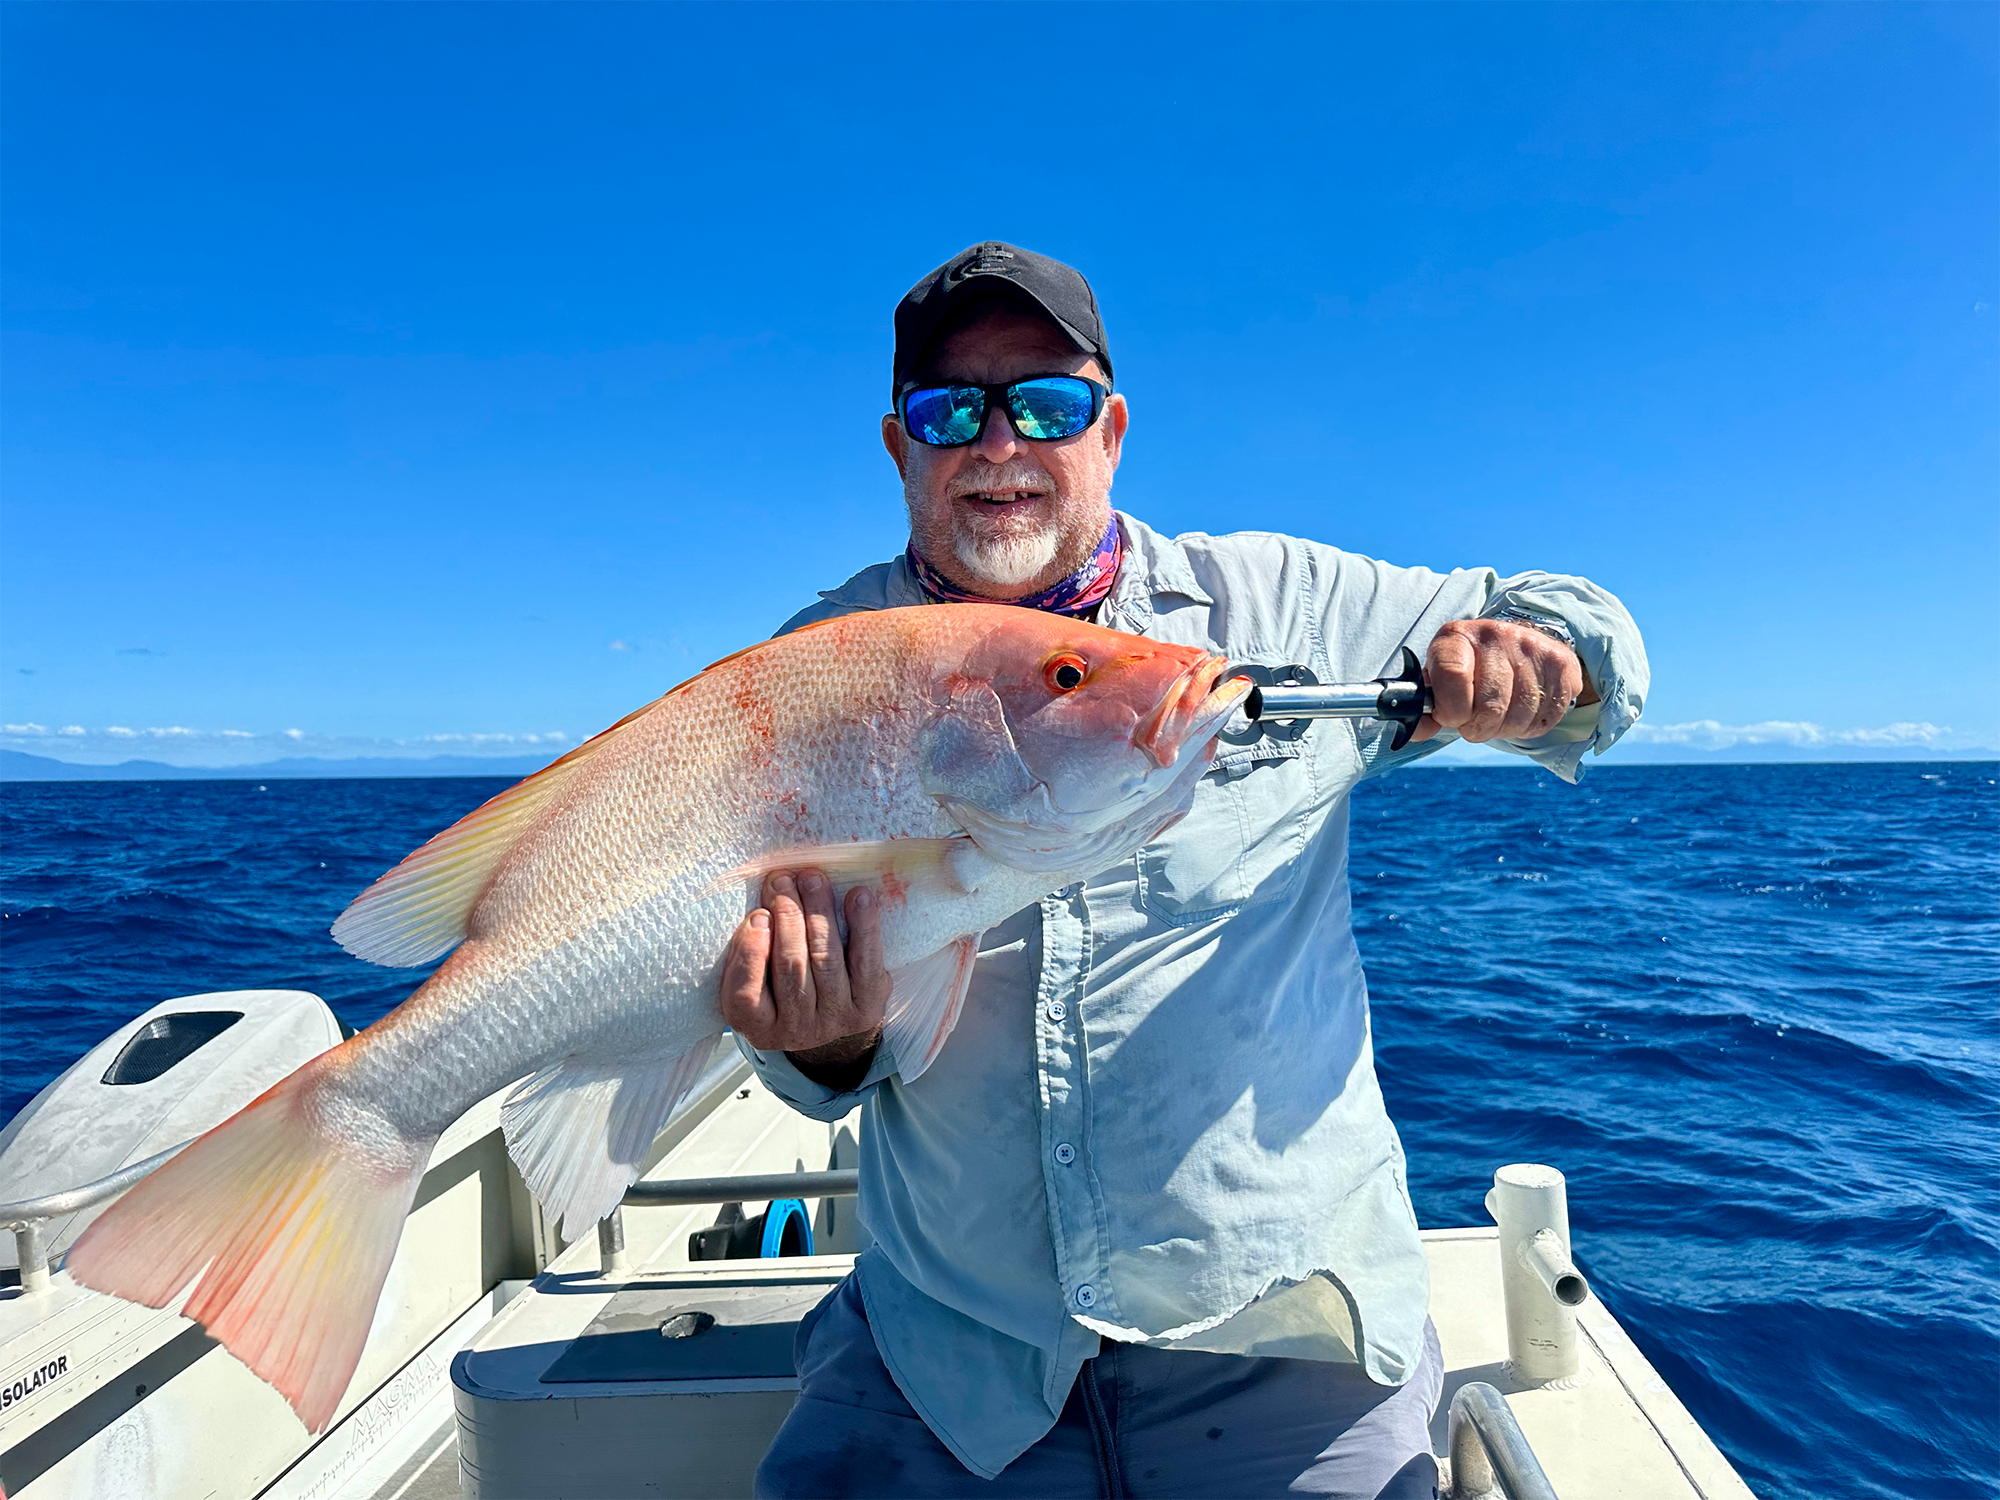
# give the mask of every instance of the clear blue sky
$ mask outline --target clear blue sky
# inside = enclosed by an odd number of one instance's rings
[[[1005,237],[1072,261],[1097,286],[1134,422],[1115,498],[1160,528],[1289,530],[1399,562],[1578,571],[1619,592],[1648,632],[1655,725],[1800,723],[1837,736],[1909,720],[1950,729],[1931,743],[2000,744],[1996,328],[2000,326],[2000,7],[1960,5],[837,6],[9,4],[4,25],[4,382],[0,744],[77,758],[243,759],[279,750],[522,750],[524,734],[587,735],[902,543],[900,497],[879,443],[893,302],[918,275],[971,240]]]

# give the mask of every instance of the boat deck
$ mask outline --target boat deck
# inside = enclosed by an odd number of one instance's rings
[[[852,1199],[805,1200],[821,1255],[689,1263],[688,1236],[715,1221],[715,1206],[625,1208],[626,1258],[607,1274],[595,1239],[564,1247],[525,1191],[504,1154],[496,1095],[463,1117],[440,1143],[411,1217],[362,1369],[332,1430],[312,1440],[275,1393],[183,1319],[88,1292],[59,1272],[45,1293],[0,1290],[0,1387],[19,1387],[0,1417],[0,1484],[14,1500],[194,1500],[255,1495],[267,1500],[424,1500],[749,1494],[750,1473],[794,1398],[788,1339],[764,1338],[755,1368],[659,1379],[659,1337],[631,1339],[675,1299],[765,1298],[791,1319],[845,1274],[861,1244]],[[1557,1493],[1567,1500],[1748,1500],[1748,1489],[1600,1302],[1578,1307],[1582,1370],[1562,1387],[1521,1388],[1508,1378],[1498,1229],[1487,1227],[1426,1232],[1436,1322],[1448,1372],[1433,1448],[1446,1452],[1445,1411],[1460,1384],[1483,1380],[1502,1390]],[[853,1167],[856,1121],[821,1126],[786,1108],[734,1063],[719,1068],[659,1142],[645,1176],[656,1180]],[[614,1349],[643,1348],[638,1364],[603,1360]]]
[[[1448,1372],[1433,1429],[1433,1452],[1447,1453],[1446,1412],[1459,1385],[1487,1381],[1504,1393],[1559,1496],[1598,1500],[1750,1500],[1751,1492],[1602,1304],[1593,1298],[1577,1311],[1584,1344],[1578,1380],[1558,1387],[1523,1387],[1506,1373],[1497,1229],[1467,1228],[1429,1231],[1423,1236],[1434,1280],[1432,1310]],[[741,1264],[703,1273],[643,1276],[586,1293],[565,1276],[562,1296],[519,1298],[471,1347],[480,1376],[512,1381],[507,1397],[529,1397],[554,1345],[578,1334],[622,1291],[648,1286],[683,1290],[709,1275],[744,1279]],[[440,1423],[427,1441],[428,1456],[396,1470],[369,1499],[374,1500],[455,1500],[461,1493],[456,1428]],[[607,1398],[629,1409],[572,1439],[515,1428],[512,1441],[586,1448],[630,1423],[644,1429],[656,1414],[643,1410],[648,1397],[664,1396],[666,1388],[640,1385],[622,1395],[608,1387],[575,1388],[563,1404]],[[847,1258],[814,1257],[764,1264],[766,1276],[844,1275]],[[492,1389],[471,1397],[460,1384],[460,1425],[474,1432],[486,1425],[479,1408],[495,1399]],[[522,1495],[502,1474],[481,1475],[464,1494]],[[748,1494],[747,1486],[732,1490],[681,1489],[663,1472],[661,1493]],[[537,1425],[508,1399],[506,1421]],[[493,1433],[480,1431],[480,1451],[493,1451]],[[513,1350],[534,1351],[523,1361],[505,1358]],[[578,1486],[578,1496],[614,1493]]]
[[[426,1437],[416,1455],[407,1460],[386,1478],[371,1500],[461,1500],[462,1494],[456,1447],[456,1422],[448,1418]]]

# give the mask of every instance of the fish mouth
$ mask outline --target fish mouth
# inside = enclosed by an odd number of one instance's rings
[[[1162,769],[1171,768],[1188,742],[1209,742],[1253,686],[1249,678],[1238,676],[1218,681],[1229,668],[1226,657],[1206,656],[1186,670],[1169,689],[1157,707],[1135,731],[1133,743]]]

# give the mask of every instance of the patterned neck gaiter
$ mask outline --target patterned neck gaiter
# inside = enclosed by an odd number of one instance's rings
[[[1108,596],[1122,563],[1123,543],[1115,515],[1091,558],[1074,573],[1036,594],[1013,600],[993,600],[961,591],[942,578],[916,551],[913,544],[906,549],[907,562],[929,602],[1003,603],[1076,617],[1087,616]]]

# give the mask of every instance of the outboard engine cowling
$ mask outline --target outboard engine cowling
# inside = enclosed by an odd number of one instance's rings
[[[343,1027],[321,999],[306,991],[266,989],[205,993],[164,1001],[115,1031],[36,1095],[0,1132],[0,1202],[11,1202],[78,1187],[199,1135],[227,1118],[302,1064],[343,1040]],[[43,1236],[52,1259],[61,1254],[103,1206],[46,1223]],[[11,1283],[16,1262],[13,1236],[0,1236],[0,1269]]]

